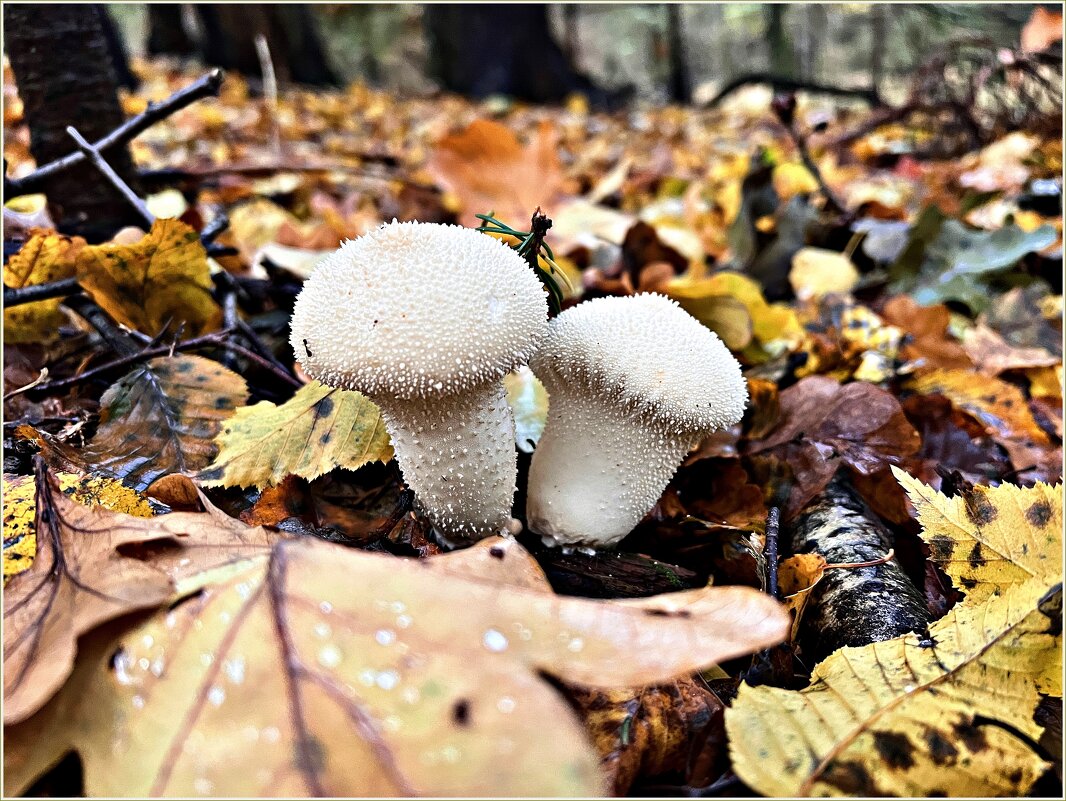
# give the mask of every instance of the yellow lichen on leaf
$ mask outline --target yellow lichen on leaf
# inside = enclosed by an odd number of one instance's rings
[[[78,268],[82,284],[97,303],[117,321],[129,327],[151,335],[157,334],[166,326],[173,331],[184,322],[185,335],[195,336],[218,327],[222,312],[211,296],[213,287],[206,252],[195,230],[179,220],[158,219],[145,237],[135,244],[107,243],[82,249],[78,255]]]
[[[81,237],[68,237],[49,230],[35,229],[30,238],[2,269],[4,286],[17,289],[74,277],[78,252],[87,245]],[[62,298],[53,298],[4,309],[4,339],[9,343],[48,342],[58,338],[58,328],[67,319],[59,308]]]
[[[810,686],[801,691],[743,685],[725,719],[734,769],[744,783],[769,796],[1023,796],[1048,765],[1013,730],[1035,741],[1042,731],[1032,718],[1042,693],[1061,695],[1061,584],[1050,591],[1039,581],[1032,581],[975,605],[961,604],[929,628],[929,636],[914,634],[857,648],[843,647],[814,668]]]
[[[4,508],[3,531],[3,576],[5,584],[12,577],[31,567],[36,551],[35,512],[35,482],[32,476],[4,476],[3,481]],[[139,517],[151,517],[154,513],[150,502],[135,491],[110,478],[91,475],[83,476],[71,473],[58,473],[57,477],[62,491],[78,502],[88,507],[98,506]]]
[[[310,480],[339,467],[355,469],[371,461],[388,461],[392,456],[391,443],[377,406],[359,392],[331,388],[313,380],[285,403],[279,406],[267,401],[239,409],[226,423],[216,440],[220,452],[214,462],[198,476],[203,486],[254,486],[262,488],[276,484],[292,473]]]
[[[1035,578],[1049,587],[1062,577],[1062,487],[1039,483],[1027,489],[1004,483],[997,487],[975,486],[972,490],[950,498],[893,466],[894,475],[906,491],[917,512],[922,528],[921,537],[929,546],[931,559],[947,573],[956,587],[966,592],[968,601],[974,602]]]

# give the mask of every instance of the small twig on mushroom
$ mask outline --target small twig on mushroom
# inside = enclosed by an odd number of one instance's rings
[[[776,506],[770,508],[767,518],[765,531],[766,541],[766,556],[768,580],[767,592],[773,597],[778,598],[778,551],[780,520],[780,510]]]
[[[544,240],[547,230],[551,228],[553,222],[541,210],[538,206],[531,220],[531,232],[519,231],[495,218],[492,213],[474,215],[484,223],[475,230],[490,234],[498,234],[515,237],[519,242],[515,249],[519,255],[523,257],[547,289],[549,296],[549,316],[554,316],[561,311],[563,296],[555,280],[556,275],[560,276],[567,288],[573,289],[562,270],[555,264],[553,252]],[[543,255],[550,268],[550,273],[540,267],[539,259]]]
[[[144,112],[128,120],[105,137],[93,143],[93,148],[101,152],[130,141],[141,133],[179,110],[204,97],[217,96],[224,78],[224,71],[215,69],[158,104],[150,104]],[[38,192],[53,175],[83,162],[87,155],[80,150],[44,165],[28,175],[18,179],[5,179],[5,194],[8,198]]]
[[[125,182],[107,162],[96,148],[86,140],[81,135],[73,126],[68,126],[65,131],[75,142],[79,148],[93,164],[97,169],[123,196],[138,213],[149,228],[155,221],[155,217],[148,209],[145,203]]]

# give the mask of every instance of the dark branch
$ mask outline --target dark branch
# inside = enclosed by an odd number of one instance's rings
[[[69,296],[80,293],[82,289],[76,277],[72,277],[49,283],[32,285],[19,288],[12,288],[5,285],[3,289],[3,304],[5,308],[10,308],[28,303],[49,299]]]
[[[148,209],[145,203],[125,182],[100,154],[99,150],[82,137],[73,126],[68,126],[65,131],[73,138],[80,150],[92,163],[96,168],[123,196],[137,212],[149,229],[155,221],[155,217]]]
[[[881,106],[883,102],[875,88],[848,88],[792,79],[765,73],[751,73],[739,77],[726,84],[713,99],[704,105],[705,108],[714,108],[721,104],[728,96],[744,86],[758,84],[769,84],[774,91],[798,91],[842,97],[854,97],[865,101],[873,106]]]
[[[93,145],[96,150],[102,152],[119,145],[125,144],[147,129],[181,109],[204,97],[218,96],[224,77],[223,70],[215,69],[188,86],[178,91],[159,104],[150,104],[143,113],[132,118]],[[80,150],[42,166],[32,173],[19,179],[5,180],[5,192],[8,198],[42,191],[45,183],[54,175],[86,160],[86,154]]]

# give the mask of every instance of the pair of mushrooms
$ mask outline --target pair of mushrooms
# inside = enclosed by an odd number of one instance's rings
[[[513,421],[501,377],[527,362],[549,392],[549,417],[529,472],[527,518],[530,529],[563,545],[610,546],[626,535],[656,502],[687,452],[706,434],[740,421],[748,396],[738,363],[715,335],[670,300],[657,294],[594,299],[567,310],[548,323],[545,289],[527,263],[502,241],[459,226],[395,221],[342,246],[315,269],[296,301],[291,327],[293,349],[305,372],[326,384],[360,391],[378,403],[404,477],[434,524],[448,537],[477,539],[509,528],[517,471]]]

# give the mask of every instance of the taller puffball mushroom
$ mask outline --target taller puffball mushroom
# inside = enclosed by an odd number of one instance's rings
[[[549,323],[549,335],[529,366],[549,391],[548,421],[532,458],[527,493],[527,521],[530,528],[543,536],[565,545],[611,546],[626,535],[655,504],[688,451],[707,434],[740,421],[747,402],[747,388],[738,363],[716,335],[666,297],[654,293],[634,296],[593,299],[564,312]]]
[[[379,405],[404,478],[435,525],[448,537],[479,538],[499,531],[509,523],[516,478],[514,424],[501,377],[529,360],[542,338],[547,326],[547,299],[542,285],[525,261],[503,242],[471,229],[446,225],[395,221],[344,245],[317,266],[296,300],[291,326],[291,342],[298,361],[309,375],[330,386],[359,390]]]

